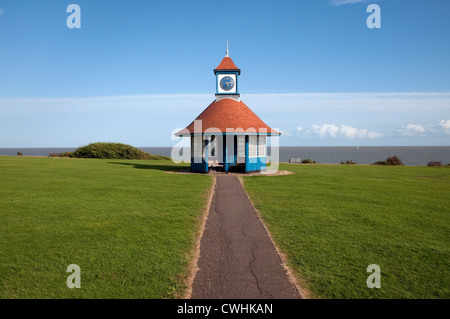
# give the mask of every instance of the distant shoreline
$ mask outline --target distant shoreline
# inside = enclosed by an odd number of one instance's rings
[[[344,146],[302,146],[298,147],[286,146],[279,146],[279,157],[273,160],[282,163],[287,163],[292,158],[310,159],[321,164],[338,164],[342,161],[346,162],[350,160],[358,164],[370,164],[377,161],[384,161],[388,157],[396,155],[408,166],[424,166],[431,161],[440,161],[443,165],[450,164],[450,146]],[[48,157],[50,153],[56,153],[73,152],[78,148],[0,148],[0,156],[17,156],[18,151],[28,157]],[[137,147],[143,151],[151,154],[171,157],[172,147]],[[269,147],[268,156],[272,154]]]

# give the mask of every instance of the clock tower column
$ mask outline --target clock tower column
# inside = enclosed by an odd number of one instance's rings
[[[226,55],[218,67],[214,71],[216,78],[216,101],[220,100],[224,98],[231,98],[239,101],[240,95],[238,89],[238,77],[240,74],[240,70],[234,63],[229,56],[228,47],[228,41],[227,46]]]

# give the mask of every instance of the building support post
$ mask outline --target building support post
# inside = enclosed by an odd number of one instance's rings
[[[224,144],[224,164],[225,172],[228,173],[229,166],[228,163],[228,150],[226,138],[223,144]]]
[[[209,138],[207,138],[203,141],[205,141],[205,146],[203,152],[203,165],[204,163],[203,171],[206,173],[210,172],[209,171],[208,154],[209,156]],[[204,139],[204,134],[203,137]]]
[[[191,135],[190,138],[190,148],[191,156],[190,169],[191,171],[195,171],[194,154],[194,135]]]
[[[246,174],[249,170],[249,137],[247,134],[245,137],[245,172]]]

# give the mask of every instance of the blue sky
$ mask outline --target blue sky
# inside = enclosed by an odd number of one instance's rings
[[[346,0],[238,1],[104,1],[94,0],[50,1],[0,0],[0,147],[49,147],[78,146],[97,141],[115,141],[140,146],[171,146],[176,142],[170,139],[172,131],[188,124],[214,99],[215,79],[212,71],[224,56],[226,39],[230,39],[230,55],[242,71],[239,82],[242,100],[269,125],[282,131],[280,145],[450,145],[450,42],[447,37],[450,27],[450,0],[376,0],[368,1]],[[373,2],[381,7],[382,29],[368,29],[366,7]],[[81,29],[70,29],[66,27],[67,7],[71,2],[81,6]]]

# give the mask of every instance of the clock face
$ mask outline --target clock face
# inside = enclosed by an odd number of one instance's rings
[[[224,76],[220,81],[220,87],[225,91],[229,91],[233,89],[235,84],[235,82],[233,78],[229,76]]]

